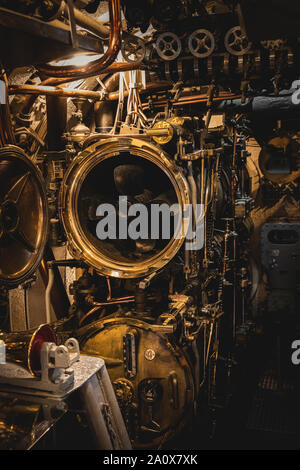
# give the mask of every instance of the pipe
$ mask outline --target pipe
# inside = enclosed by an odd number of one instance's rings
[[[192,343],[191,342],[192,348],[195,358],[195,382],[196,394],[196,398],[198,398],[199,391],[200,387],[200,360],[198,347],[196,338]]]
[[[45,87],[55,86],[72,82],[76,79],[72,78],[70,79],[59,78],[55,78],[51,77],[43,81],[37,86],[24,85],[24,86],[11,85],[8,90],[8,94],[12,95],[15,94],[27,94],[30,96],[24,106],[23,113],[29,113],[34,103],[38,96],[43,94],[41,87],[45,86]],[[140,64],[120,63],[114,63],[104,71],[109,74],[110,73],[125,72],[144,68],[144,66]],[[90,92],[86,90],[72,90],[75,92],[72,95],[65,93],[61,95],[58,91],[52,92],[51,89],[46,94],[58,96],[66,96],[85,97],[89,99],[99,99],[99,92]],[[96,75],[92,74],[86,77],[79,77],[83,79],[86,78],[93,77]],[[79,91],[79,92],[83,94],[74,94]],[[90,94],[92,96],[87,96]],[[111,99],[108,97],[109,101]]]
[[[274,117],[274,119],[284,115],[297,117],[299,114],[300,106],[292,103],[291,95],[285,95],[276,97],[272,96],[257,96],[243,104],[237,95],[225,92],[221,92],[219,95],[214,97],[213,110],[217,112],[228,111],[234,114],[245,113],[253,113],[258,115]],[[38,86],[24,85],[10,85],[8,89],[8,94],[46,94],[58,96],[70,96],[85,97],[89,99],[99,99],[101,93],[96,91],[80,90],[72,90],[61,88],[55,88],[52,86],[74,81],[74,78],[66,79],[48,78]],[[169,101],[175,106],[180,106],[186,104],[194,104],[207,101],[207,94],[182,96],[175,102]],[[141,64],[115,63],[104,72],[120,72],[132,70],[141,69]],[[144,94],[153,91],[167,89],[173,86],[169,81],[148,83],[146,88],[139,93]],[[119,97],[119,92],[111,92],[104,98],[108,101],[117,101]],[[164,100],[152,101],[152,106],[162,106],[168,103]],[[124,91],[124,97],[128,97],[128,92]],[[147,104],[143,105],[146,109]]]
[[[95,124],[97,132],[108,132],[112,129],[114,122],[114,118],[116,109],[109,101],[109,97],[110,93],[116,91],[119,87],[119,83],[120,73],[116,73],[106,79],[104,83],[106,95],[106,101],[99,102],[95,104],[95,110],[94,108],[95,116]]]
[[[193,225],[193,229],[194,233],[196,229],[197,217],[197,186],[194,178],[192,162],[188,162],[188,179],[190,190],[190,194],[192,203],[193,213],[193,222],[192,227]]]
[[[284,92],[276,96],[272,95],[266,96],[256,96],[253,98],[246,99],[245,103],[242,103],[241,99],[237,99],[227,102],[225,101],[218,104],[213,110],[223,112],[230,112],[233,114],[254,114],[263,118],[271,118],[275,120],[279,118],[287,117],[299,117],[300,112],[300,108],[299,104],[294,103],[292,99],[293,94],[289,92]]]
[[[206,350],[207,332],[207,325],[205,322],[203,325],[203,373],[202,380],[199,385],[199,391],[205,383],[206,381]]]
[[[20,86],[19,88],[15,88],[14,89],[15,85],[10,86],[8,93],[11,94],[26,94],[31,95],[27,102],[25,104],[23,111],[23,113],[29,113],[32,106],[39,95],[43,94],[39,87],[46,86],[55,86],[72,82],[79,79],[83,79],[96,76],[93,73],[84,77],[78,77],[77,79],[71,78],[55,78],[51,77],[41,82],[41,84],[37,87],[31,88],[36,88],[36,92],[32,91],[30,87],[29,85]],[[146,67],[141,64],[132,64],[123,62],[113,64],[104,71],[102,71],[108,74],[120,72],[125,72],[135,70],[141,70]],[[87,94],[92,93],[97,94],[98,98],[95,98],[96,95],[91,95],[90,97],[85,94],[80,95],[78,94],[73,96],[81,97],[80,96],[90,99],[99,99],[99,93],[97,92],[91,92],[87,91]],[[53,93],[49,91],[48,95],[52,94],[57,96],[72,96],[70,94],[61,95],[58,93]],[[79,90],[72,90],[76,93]],[[87,90],[81,90],[81,91],[85,92]],[[113,97],[113,100],[118,98]],[[107,98],[110,100],[110,97]]]
[[[9,88],[8,93],[13,95],[15,94],[36,95],[40,95],[60,97],[71,97],[91,99],[98,100],[101,98],[102,92],[85,90],[75,89],[68,89],[49,86],[34,86],[24,84],[26,85],[11,85]]]
[[[110,66],[101,73],[114,74],[120,72],[125,72],[135,70],[142,70],[146,68],[146,66],[139,64],[132,64],[125,62],[120,63],[115,63]],[[83,79],[96,76],[93,72],[92,74],[76,78],[53,78],[55,77],[48,78],[42,81],[39,86],[56,86],[76,81],[76,80]],[[24,113],[29,113],[31,108],[40,93],[40,91],[36,86],[36,93],[30,92],[28,87],[28,92],[31,96],[27,103],[25,104]],[[23,93],[22,88],[18,88],[18,93],[15,90],[15,94],[22,93],[26,95],[25,88]],[[10,89],[9,94],[14,94],[13,88],[11,85]],[[119,98],[114,96],[112,100],[118,99]],[[92,95],[90,99],[95,99]],[[66,94],[63,96],[71,96]],[[96,91],[91,93],[97,93]],[[110,100],[110,97],[107,98]]]
[[[38,86],[23,84],[25,85],[10,85],[8,89],[9,95],[25,94],[26,95],[39,95],[69,97],[79,97],[101,101],[117,101],[119,97],[119,92],[108,92],[115,85],[105,83],[108,94],[103,98],[103,91],[95,91],[76,89],[71,89],[51,86],[37,85]],[[159,82],[157,83],[151,83],[146,86],[146,88],[140,91],[141,94],[162,89],[162,87],[168,88],[170,86],[164,82]],[[118,74],[114,74],[109,80],[111,79],[114,84],[114,80],[118,80]],[[128,91],[124,91],[124,98],[128,97]]]
[[[174,107],[193,104],[203,103],[207,103],[208,98],[206,94],[198,94],[200,95],[181,96],[177,99],[171,99],[167,101],[165,98],[160,100],[152,101],[150,106],[157,107],[161,107],[159,108],[166,106],[169,102]],[[220,94],[214,97],[213,104],[217,102],[225,102],[229,100],[239,99],[242,96],[231,93],[225,92],[220,92]],[[143,106],[143,109],[147,109],[149,106],[146,102]]]
[[[49,151],[59,151],[65,149],[65,143],[63,140],[63,135],[66,129],[67,123],[67,100],[65,96],[46,96],[47,120],[47,142]]]
[[[50,301],[52,305],[56,318],[59,319],[66,317],[70,304],[68,296],[59,271],[55,265],[54,269],[55,271],[54,282],[50,292]],[[48,261],[53,261],[55,260],[52,249],[47,245],[44,252],[44,256],[40,265],[39,270],[44,284],[46,288],[49,284],[49,272],[47,264]]]
[[[140,70],[147,69],[147,67],[140,63],[136,64],[132,64],[127,62],[116,62],[111,65],[104,70],[101,71],[101,74],[108,74],[120,72],[125,72],[135,70]],[[93,72],[82,76],[72,77],[62,77],[64,78],[51,77],[43,81],[40,85],[52,85],[54,86],[64,84],[70,82],[95,76],[98,74]]]
[[[170,88],[173,85],[169,82],[164,81],[160,82],[156,82],[150,83],[147,84],[145,89],[141,89],[138,93],[143,94],[153,91],[158,91]],[[111,101],[120,99],[119,98],[119,94],[120,93],[116,92],[114,93],[110,93],[107,99],[111,100]],[[128,91],[124,91],[124,97],[128,97]]]
[[[85,148],[95,141],[102,140],[100,139],[105,139],[116,136],[116,134],[100,133],[95,133],[86,138],[83,143],[82,148]],[[134,138],[136,138],[140,140],[150,141],[151,137],[144,133],[140,134],[134,134]],[[133,134],[122,134],[122,138],[133,138]]]
[[[99,310],[104,307],[107,307],[113,305],[132,303],[135,301],[134,297],[128,297],[130,296],[122,298],[114,299],[99,303],[98,302],[94,302],[91,304],[95,306],[91,309],[80,319],[79,324],[79,328],[85,320],[91,315],[95,313]]]
[[[48,76],[70,78],[76,78],[80,77],[84,78],[91,74],[95,75],[99,74],[113,63],[117,57],[121,47],[121,13],[120,0],[110,0],[109,3],[110,31],[110,38],[108,48],[102,57],[94,61],[90,62],[85,66],[80,67],[66,66],[61,66],[41,65],[38,67],[41,72]]]
[[[54,272],[54,268],[52,265],[48,265],[48,282],[45,293],[45,297],[46,315],[46,322],[47,324],[51,323],[51,293],[54,282],[54,277],[55,279]]]
[[[93,33],[98,37],[104,41],[109,40],[110,32],[110,28],[107,21],[100,21],[95,19],[91,16],[84,13],[76,7],[73,7],[74,18],[75,18],[77,24],[85,29],[86,29]],[[133,37],[135,36],[123,30],[123,37]],[[67,10],[64,10],[63,14],[67,20],[69,17]]]
[[[82,27],[97,35],[100,39],[105,40],[109,39],[109,27],[103,26],[108,22],[101,22],[81,12],[78,8],[74,7],[73,10],[75,19],[77,24]],[[66,10],[64,10],[64,15],[68,20],[68,14]]]

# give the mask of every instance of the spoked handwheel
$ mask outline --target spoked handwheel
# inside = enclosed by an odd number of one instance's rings
[[[14,146],[8,146],[0,149],[0,284],[10,287],[14,287],[28,279],[35,271],[42,257],[47,238],[48,226],[48,218],[47,201],[43,179],[40,172],[22,150]]]
[[[146,48],[143,40],[137,37],[128,37],[123,41],[121,50],[123,58],[128,62],[131,63],[140,63],[144,60],[146,51]]]
[[[240,56],[245,54],[251,50],[252,44],[247,37],[242,31],[240,27],[237,26],[232,28],[226,33],[225,40],[225,47],[228,52],[233,55]]]
[[[171,32],[166,32],[159,35],[156,42],[156,49],[159,57],[166,61],[170,61],[174,60],[180,55],[182,48],[181,42],[177,35]]]
[[[212,33],[205,29],[196,29],[189,37],[188,42],[188,46],[189,50],[195,57],[200,58],[205,58],[211,55],[215,48],[215,39]]]

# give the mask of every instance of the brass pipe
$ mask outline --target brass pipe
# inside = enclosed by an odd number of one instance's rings
[[[162,129],[156,128],[158,129],[146,129],[145,131],[146,135],[151,136],[169,136],[169,132],[168,128]]]
[[[111,137],[115,137],[116,135],[117,134],[101,133],[95,133],[88,137],[87,138],[83,143],[83,148],[85,148],[95,141],[98,141],[104,139],[104,140]],[[135,138],[140,139],[138,140],[150,141],[151,138],[152,137],[144,133],[139,133],[141,134],[135,134]],[[122,138],[132,138],[133,134],[122,134]]]
[[[94,61],[90,62],[85,66],[80,67],[68,66],[61,66],[41,65],[38,67],[41,73],[49,76],[58,77],[71,78],[86,77],[92,74],[96,75],[99,74],[113,63],[117,57],[121,47],[121,13],[120,0],[109,0],[109,7],[110,29],[110,36],[108,48],[102,57]]]

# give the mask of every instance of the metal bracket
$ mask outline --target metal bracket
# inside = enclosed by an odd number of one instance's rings
[[[74,383],[74,370],[70,368],[75,362],[79,361],[80,357],[79,345],[77,339],[71,338],[62,345],[58,346],[53,343],[43,343],[40,354],[41,362],[41,377],[33,377],[28,371],[17,364],[13,363],[0,363],[0,379],[1,389],[10,389],[15,388],[30,389],[36,393],[50,393],[59,396],[63,395],[71,389]]]

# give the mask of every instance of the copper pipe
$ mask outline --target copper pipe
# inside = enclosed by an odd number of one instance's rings
[[[79,322],[79,326],[81,326],[85,319],[87,318],[94,313],[95,313],[100,309],[106,306],[128,303],[133,303],[135,300],[133,296],[132,298],[128,296],[128,297],[121,298],[117,299],[112,299],[109,301],[99,303],[95,302],[91,304],[95,306],[90,310],[83,316]]]
[[[110,301],[112,297],[111,296],[111,285],[110,278],[108,277],[106,277],[108,290],[107,301]]]
[[[207,102],[207,94],[202,94],[198,95],[183,96],[176,101],[171,99],[168,102],[173,104],[174,106],[178,105],[202,102]],[[147,84],[145,89],[140,90],[140,94],[145,94],[151,92],[163,90],[173,87],[171,83],[166,81],[162,81],[160,82],[155,82]],[[219,96],[214,98],[214,102],[217,101],[231,100],[236,99],[241,97],[241,95],[237,95],[230,93],[225,92],[221,92]],[[119,92],[113,92],[109,93],[106,99],[110,101],[118,100],[119,96]],[[158,100],[152,102],[153,106],[160,105],[167,105],[167,100]],[[124,93],[124,97],[128,97],[128,93],[126,90]]]
[[[93,91],[77,89],[72,89],[57,87],[40,85],[36,86],[23,84],[25,85],[13,85],[9,86],[8,93],[11,95],[19,94],[32,95],[61,96],[66,97],[80,97],[88,99],[99,100],[116,101],[119,97],[119,92],[115,92],[109,93],[103,99],[102,96],[103,95],[102,91]],[[171,85],[167,82],[149,83],[144,90],[141,90],[141,93],[145,93],[150,92],[154,90],[159,90],[163,88],[167,88]],[[128,96],[128,91],[124,91],[124,97]]]
[[[99,74],[114,62],[121,48],[121,13],[120,0],[109,0],[109,7],[110,29],[110,38],[108,47],[105,53],[100,59],[90,62],[85,66],[80,67],[68,66],[61,66],[41,65],[38,67],[41,73],[43,73],[49,76],[69,78],[86,77],[92,74],[96,75]]]
[[[116,62],[105,69],[101,71],[101,74],[108,74],[120,72],[125,72],[135,70],[142,70],[147,67],[142,64],[132,64],[125,62]],[[92,73],[69,78],[65,77],[61,78],[54,77],[48,78],[41,83],[41,85],[50,85],[54,86],[64,84],[66,83],[99,75],[99,72],[92,72]]]
[[[113,298],[109,300],[102,302],[92,302],[91,305],[99,307],[100,306],[107,306],[111,304],[113,304],[125,302],[129,302],[134,301],[134,296],[126,296],[118,298]]]
[[[26,85],[10,85],[8,92],[10,94],[18,94],[41,95],[51,96],[74,97],[80,97],[90,99],[98,100],[101,98],[102,92],[85,90],[75,89],[76,90],[56,87],[46,86],[34,86],[24,84]]]
[[[168,100],[168,103],[165,99],[154,101],[152,101],[151,105],[157,107],[157,106],[161,107],[167,105],[169,102],[173,106],[179,106],[191,104],[203,103],[207,102],[207,94],[202,94],[200,95],[182,96],[176,100],[172,99]],[[218,96],[214,97],[214,103],[216,102],[229,100],[240,99],[241,95],[234,94],[225,92],[221,92]],[[147,109],[148,104],[144,104],[142,109]]]
[[[160,82],[156,82],[150,83],[147,84],[145,89],[142,89],[138,92],[141,94],[149,93],[149,92],[161,90],[170,88],[173,85],[169,82],[164,81]],[[112,92],[107,95],[106,99],[110,101],[115,101],[119,99],[119,92]],[[123,95],[125,98],[128,97],[128,91],[124,91]]]
[[[24,110],[23,112],[29,112],[31,107],[38,96],[43,94],[41,89],[39,87],[57,86],[78,80],[87,78],[95,76],[93,72],[91,75],[83,76],[76,78],[56,78],[52,77],[44,80],[37,86],[33,86],[27,85],[16,87],[18,86],[11,86],[9,90],[9,94],[29,94],[33,95],[26,105],[26,111]],[[123,72],[141,69],[145,68],[140,64],[120,63],[116,63],[108,67],[104,72],[108,74],[112,73]],[[76,90],[73,90],[74,94],[59,94],[59,92],[53,93],[55,92],[43,93],[46,94],[52,94],[56,96],[69,96],[85,97],[89,99],[99,99],[99,92],[88,92],[84,95],[84,93],[81,95],[77,94],[75,96]],[[115,100],[119,99],[115,95],[110,98],[110,94],[107,98],[109,100]],[[96,95],[86,96],[88,93],[94,94]],[[87,90],[78,90],[76,91],[85,92]],[[68,89],[65,91],[69,91]]]
[[[86,313],[79,321],[79,325],[77,326],[81,327],[83,322],[93,313],[101,309],[99,316],[100,319],[102,315],[105,311],[105,308],[103,307],[98,307],[96,308],[95,308]]]

